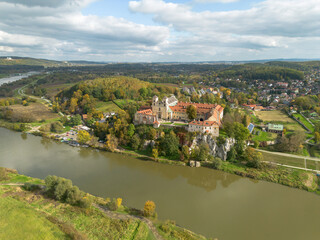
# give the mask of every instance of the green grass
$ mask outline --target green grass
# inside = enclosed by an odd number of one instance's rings
[[[164,122],[166,123],[161,123],[161,125],[171,125],[173,123],[169,122]]]
[[[187,126],[189,124],[185,123],[175,123],[172,125],[177,126]]]
[[[44,239],[48,240],[55,239],[70,239],[66,234],[61,231],[58,226],[55,225],[48,220],[42,215],[30,207],[27,203],[16,200],[12,198],[6,198],[0,197],[0,239],[12,240],[15,239]]]
[[[305,118],[299,113],[294,113],[293,116],[295,117],[307,127],[310,131],[314,132],[314,126],[313,128],[312,124],[309,123],[306,118]]]
[[[261,142],[268,141],[272,141],[276,139],[277,138],[277,134],[273,133],[265,132],[261,131],[260,130],[259,135],[253,135],[253,136],[252,140],[254,141],[258,140],[257,141]]]
[[[135,103],[135,102],[134,100],[126,99],[116,99],[118,100],[114,100],[114,102],[116,105],[122,109],[124,108],[124,106],[130,103]]]
[[[111,101],[107,102],[104,102],[100,101],[98,102],[97,102],[96,106],[95,106],[97,110],[104,112],[115,112],[120,110],[120,108],[115,104]]]

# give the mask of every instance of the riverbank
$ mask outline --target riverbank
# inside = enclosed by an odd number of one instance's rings
[[[115,211],[109,210],[108,205],[109,199],[105,199],[88,194],[84,197],[91,200],[92,204],[88,208],[83,208],[57,201],[48,197],[45,192],[44,187],[45,181],[18,174],[16,170],[0,168],[0,239],[13,239],[9,236],[14,236],[18,239],[22,239],[27,233],[30,238],[39,239],[112,239],[146,239],[150,240],[167,239],[177,239],[204,240],[207,238],[177,226],[171,221],[162,222],[156,219],[143,217],[140,210],[127,207],[122,205]],[[27,186],[32,186],[33,191],[27,190]],[[15,217],[19,214],[19,218]]]

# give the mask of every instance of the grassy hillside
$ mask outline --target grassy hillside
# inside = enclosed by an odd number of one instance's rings
[[[14,170],[0,168],[0,239],[73,239],[83,240],[86,239],[130,239],[142,240],[140,239],[153,240],[160,239],[160,235],[164,239],[187,239],[194,240],[199,239],[205,240],[206,238],[179,227],[170,221],[163,223],[156,220],[149,221],[141,217],[136,217],[127,213],[128,208],[124,207],[119,211],[112,212],[109,210],[105,210],[105,203],[107,200],[86,194],[86,198],[92,198],[93,204],[87,208],[82,208],[65,203],[60,202],[48,197],[43,188],[31,191],[27,191],[23,184],[27,182],[30,183],[43,185],[45,181],[21,175]]]
[[[0,65],[20,65],[39,66],[51,67],[62,66],[68,66],[68,64],[64,62],[50,60],[42,59],[28,58],[16,57],[12,57],[8,59],[6,58],[8,57],[0,57]]]

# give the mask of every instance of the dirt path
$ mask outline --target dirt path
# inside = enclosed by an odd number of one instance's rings
[[[0,183],[0,186],[22,186],[25,184],[23,183]]]
[[[139,220],[145,223],[152,232],[156,239],[159,240],[164,240],[162,237],[158,232],[156,228],[150,220],[144,217],[138,216],[129,215],[121,214],[108,210],[107,208],[96,204],[92,205],[96,207],[101,211],[104,212],[107,216],[114,219],[123,220],[131,219],[135,220]]]

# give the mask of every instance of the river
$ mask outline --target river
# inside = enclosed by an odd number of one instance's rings
[[[29,73],[18,74],[20,75],[15,75],[3,78],[0,78],[0,86],[5,83],[8,83],[20,80],[23,78],[24,78],[40,73],[38,72],[27,72]]]
[[[208,237],[216,237],[220,240],[310,240],[320,239],[320,196],[300,190],[290,188],[276,184],[248,179],[218,171],[204,168],[194,168],[165,165],[153,162],[140,160],[123,155],[99,151],[87,148],[74,148],[64,144],[45,139],[0,128],[0,166],[17,169],[20,173],[34,177],[43,178],[50,174],[65,177],[70,179],[83,190],[102,197],[123,197],[125,205],[142,209],[146,200],[153,200],[156,204],[159,219],[173,219],[180,225]]]

